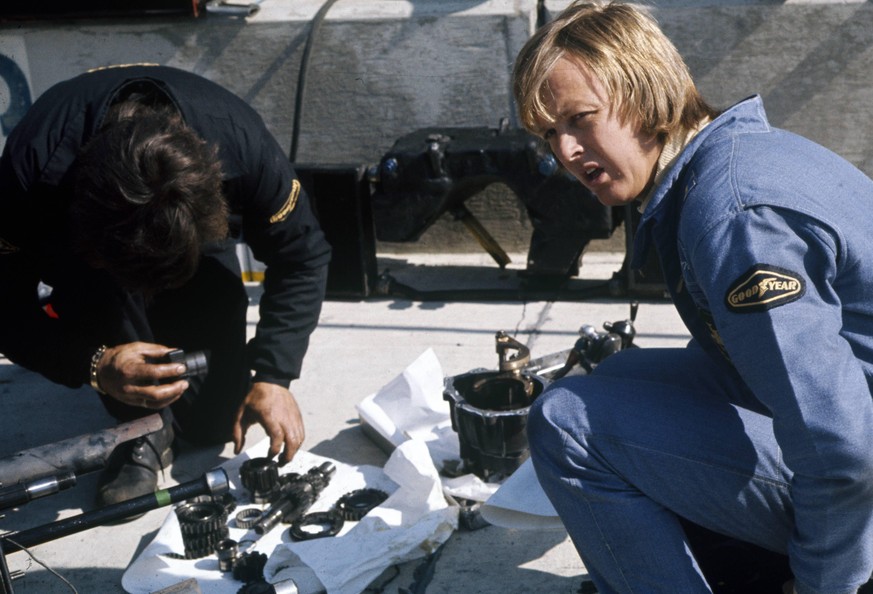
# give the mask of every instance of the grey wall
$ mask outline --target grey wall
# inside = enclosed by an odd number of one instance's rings
[[[536,0],[456,1],[420,0],[338,1],[331,10],[317,38],[306,87],[298,162],[373,163],[403,134],[424,126],[496,126],[501,117],[514,117],[509,93],[509,74],[513,57],[535,26]],[[817,140],[873,175],[873,4],[862,3],[735,1],[737,2],[671,1],[654,2],[652,11],[685,57],[705,96],[723,107],[754,93],[763,95],[772,123]],[[321,0],[263,0],[256,15],[244,19],[210,14],[197,19],[178,17],[7,22],[0,25],[0,113],[7,128],[22,100],[20,88],[8,80],[12,68],[25,74],[30,101],[53,83],[95,66],[133,62],[156,62],[186,68],[221,83],[247,100],[261,113],[283,146],[290,147],[297,76],[308,23],[321,4]],[[517,200],[499,187],[470,202],[471,208],[507,249],[526,249],[529,226]],[[424,236],[418,248],[477,250],[457,224],[446,221]],[[547,1],[546,8],[554,14],[566,5],[565,1]]]

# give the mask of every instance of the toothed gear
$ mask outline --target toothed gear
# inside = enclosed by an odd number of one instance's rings
[[[231,572],[239,556],[239,549],[238,542],[232,539],[225,538],[216,545],[215,549],[219,562],[219,570],[223,572]]]
[[[198,559],[209,556],[215,553],[217,548],[229,535],[229,530],[227,526],[222,526],[220,529],[211,534],[193,536],[191,535],[183,535],[183,541],[185,545],[185,551],[184,558],[189,559]]]
[[[259,504],[266,503],[277,493],[279,486],[279,467],[277,462],[265,457],[250,458],[242,464],[239,471],[241,484],[249,491],[254,502]]]
[[[335,507],[346,521],[358,521],[373,509],[389,498],[387,493],[378,489],[370,488],[365,488],[349,492],[336,501]]]
[[[208,502],[186,502],[175,509],[183,537],[187,535],[202,535],[214,533],[227,523],[227,513],[224,506],[213,501]]]
[[[248,552],[240,555],[233,567],[232,575],[234,579],[247,583],[263,580],[263,570],[268,558],[266,554],[258,552]]]
[[[213,502],[221,505],[229,516],[237,507],[237,501],[231,492],[225,492],[224,494],[216,496],[210,495],[203,495],[187,500],[186,503],[206,503]]]

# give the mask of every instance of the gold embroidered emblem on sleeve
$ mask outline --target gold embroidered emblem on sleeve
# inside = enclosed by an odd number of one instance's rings
[[[270,217],[269,222],[272,224],[284,221],[294,209],[297,203],[300,191],[300,183],[297,179],[293,180],[291,191],[285,203],[275,214]]]
[[[803,278],[798,274],[776,266],[764,264],[756,264],[732,284],[725,297],[725,302],[728,309],[738,313],[764,311],[792,302],[802,297],[805,291],[805,283]]]

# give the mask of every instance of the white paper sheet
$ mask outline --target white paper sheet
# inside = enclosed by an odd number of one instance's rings
[[[448,460],[459,460],[459,440],[451,425],[449,403],[442,398],[444,380],[441,365],[432,349],[428,349],[415,360],[399,375],[377,392],[361,401],[356,407],[363,423],[367,424],[395,448],[410,438],[426,444],[438,469]]]
[[[423,443],[408,439],[396,449],[386,464],[384,473],[400,486],[385,502],[373,510],[343,536],[331,539],[321,539],[277,546],[264,569],[269,581],[278,582],[293,577],[301,564],[313,569],[326,588],[327,594],[355,594],[362,591],[391,565],[421,558],[434,551],[451,536],[458,524],[458,508],[448,506],[442,492],[439,476]]]
[[[485,520],[494,525],[508,528],[537,530],[542,529],[565,529],[558,515],[542,488],[536,476],[531,460],[527,459],[480,508],[480,512]]]

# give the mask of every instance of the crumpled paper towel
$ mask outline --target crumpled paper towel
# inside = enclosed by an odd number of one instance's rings
[[[480,508],[480,512],[485,520],[491,524],[507,528],[537,530],[564,530],[564,525],[542,488],[536,476],[532,462],[529,458],[520,466]]]
[[[400,487],[385,501],[373,510],[344,535],[331,539],[321,539],[278,545],[270,556],[265,571],[268,581],[276,583],[294,577],[301,564],[312,569],[325,587],[328,594],[355,594],[362,591],[391,565],[423,557],[433,552],[448,539],[457,527],[459,508],[448,505],[443,495],[439,477],[425,445],[417,440],[408,440],[397,447],[384,467],[385,474]]]
[[[427,445],[435,464],[439,469],[446,460],[459,460],[459,440],[451,425],[449,403],[443,399],[443,373],[440,363],[432,349],[428,349],[415,360],[400,374],[374,394],[369,396],[356,405],[362,422],[376,431],[393,448],[410,439],[415,439]]]

